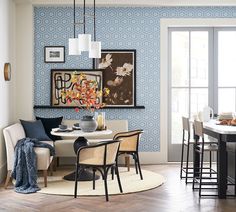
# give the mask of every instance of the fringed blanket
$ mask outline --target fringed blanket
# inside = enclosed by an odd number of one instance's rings
[[[38,139],[25,138],[18,141],[15,147],[15,154],[14,165],[13,169],[12,176],[16,181],[15,186],[15,191],[19,193],[25,193],[25,194],[37,192],[40,189],[37,184],[37,161],[36,154],[33,147],[49,148],[51,156],[55,155],[55,151],[54,147],[49,144],[36,140]]]

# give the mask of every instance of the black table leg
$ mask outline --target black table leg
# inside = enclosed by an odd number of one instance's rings
[[[82,171],[80,168],[79,170],[79,174],[77,178],[78,181],[92,181],[93,179],[93,173],[83,168]],[[80,147],[87,146],[88,144],[88,142],[86,138],[82,137],[78,137],[75,141],[73,147],[74,145],[74,151],[76,156],[77,154],[77,152]],[[63,177],[63,179],[70,181],[74,181],[75,179],[75,171]],[[97,175],[95,175],[95,180],[99,179],[100,177]]]
[[[218,194],[220,199],[224,199],[226,198],[227,182],[227,162],[226,145],[226,141],[225,143],[222,139],[222,137],[219,133],[218,135],[218,146],[219,150],[218,155]]]

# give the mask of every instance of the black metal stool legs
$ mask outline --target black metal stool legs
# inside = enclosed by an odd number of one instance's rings
[[[188,142],[187,149],[187,155],[186,168],[186,175],[185,182],[187,185],[188,181],[188,177],[189,171],[188,172],[189,168],[189,144]]]
[[[183,177],[182,175],[183,171],[183,163],[184,149],[184,129],[183,131],[183,136],[182,145],[181,158],[181,162],[180,175],[181,180]]]

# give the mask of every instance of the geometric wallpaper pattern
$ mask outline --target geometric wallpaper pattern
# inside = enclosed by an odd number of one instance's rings
[[[96,15],[97,33],[97,40],[102,41],[102,49],[136,49],[136,83],[137,105],[144,105],[146,109],[105,109],[107,119],[127,119],[129,122],[129,129],[137,129],[142,128],[145,132],[140,143],[140,150],[146,152],[152,152],[159,151],[160,147],[160,103],[160,18],[236,18],[236,7],[183,7],[135,8],[119,8],[105,7],[103,8],[97,8]],[[34,105],[50,105],[50,70],[57,68],[92,68],[92,62],[87,53],[83,53],[82,56],[68,56],[68,38],[73,36],[73,7],[46,7],[38,6],[34,8]],[[73,109],[35,109],[34,113],[39,116],[50,117],[62,116],[66,119],[81,119],[79,118],[87,112],[76,113]],[[65,46],[65,63],[44,63],[44,46]],[[92,20],[87,18],[86,31],[92,34]],[[77,21],[82,19],[82,8],[76,8],[76,17]],[[82,27],[76,27],[76,34],[82,33]],[[90,8],[86,12],[92,12]]]

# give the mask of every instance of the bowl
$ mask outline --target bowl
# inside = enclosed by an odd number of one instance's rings
[[[80,127],[79,123],[75,123],[74,126],[75,127]]]
[[[59,129],[63,130],[67,129],[67,125],[59,125]]]

